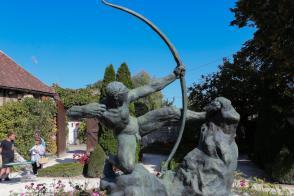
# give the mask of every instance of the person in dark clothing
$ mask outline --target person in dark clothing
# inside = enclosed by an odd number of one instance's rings
[[[1,142],[0,146],[0,150],[2,158],[2,167],[0,173],[0,180],[1,178],[1,181],[4,176],[8,176],[5,179],[6,181],[9,180],[9,174],[11,171],[11,166],[7,166],[6,164],[13,162],[14,162],[14,146],[15,134],[13,131],[9,131],[7,135],[7,138]]]

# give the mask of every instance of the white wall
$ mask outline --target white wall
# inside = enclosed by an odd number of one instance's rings
[[[78,130],[80,122],[81,121],[69,121],[67,125],[69,133],[68,131],[68,144],[77,144],[77,138]]]

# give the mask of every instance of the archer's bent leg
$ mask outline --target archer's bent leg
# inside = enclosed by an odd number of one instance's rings
[[[120,134],[117,136],[118,142],[118,150],[117,154],[118,162],[118,168],[127,174],[132,172],[134,168],[136,159],[136,144],[137,146],[136,136],[134,135],[124,134]]]

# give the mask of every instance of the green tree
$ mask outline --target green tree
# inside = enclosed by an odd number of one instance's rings
[[[144,97],[140,99],[135,102],[135,106],[136,116],[140,116],[152,110],[157,109],[163,106],[164,101],[163,100],[163,96],[161,92],[156,92],[146,97]],[[132,82],[134,86],[134,88],[136,88],[150,83],[154,78],[151,78],[149,74],[143,71],[139,73],[132,77]]]
[[[113,131],[101,125],[100,127],[99,136],[99,143],[107,155],[108,154],[116,154],[117,145],[117,141],[113,134]],[[116,77],[114,68],[112,64],[110,64],[110,65],[106,67],[102,83],[101,96],[101,101],[105,98],[106,94],[105,89],[108,84],[116,80]]]
[[[67,88],[63,88],[56,84],[54,84],[53,87],[56,93],[58,93],[61,99],[64,104],[65,108],[67,109],[75,105],[84,105],[92,102],[96,102],[99,100],[100,94],[100,89],[87,87],[88,88],[73,89]]]
[[[194,84],[190,89],[190,107],[196,109],[200,109],[216,96],[224,96],[232,100],[233,104],[241,115],[240,125],[244,125],[247,131],[251,131],[253,136],[252,151],[254,160],[268,172],[273,177],[282,182],[294,183],[290,179],[294,177],[294,163],[288,164],[289,160],[293,160],[294,150],[294,145],[291,141],[293,137],[293,125],[287,119],[294,111],[294,93],[293,89],[294,85],[293,77],[294,71],[294,14],[294,2],[290,0],[274,1],[276,0],[238,0],[236,6],[232,10],[235,15],[235,19],[230,23],[241,28],[246,26],[253,27],[256,29],[253,39],[246,42],[241,50],[234,55],[233,62],[225,61],[219,68],[218,72],[208,76],[203,76],[203,84]],[[250,124],[255,119],[257,126],[250,126]]]
[[[116,80],[123,83],[124,85],[130,89],[134,88],[133,87],[133,84],[131,78],[131,73],[130,73],[128,65],[126,63],[122,63],[118,69],[117,72],[116,76]]]
[[[111,63],[110,65],[106,67],[104,74],[104,76],[102,82],[101,95],[101,99],[99,100],[102,100],[106,95],[105,89],[107,85],[111,82],[115,81],[116,79],[115,71],[113,66]]]
[[[56,153],[56,142],[53,138],[56,134],[57,129],[56,128],[55,120],[56,110],[55,103],[51,100],[45,100],[41,101],[33,98],[26,98],[20,102],[9,102],[0,107],[0,140],[6,139],[6,135],[9,129],[11,129],[16,133],[17,137],[16,142],[16,146],[19,153],[27,159],[29,158],[29,150],[34,144],[34,138],[33,136],[36,129],[40,130],[42,136],[46,142],[46,150],[51,153]]]
[[[128,65],[126,63],[122,63],[118,69],[116,75],[116,80],[124,84],[128,89],[132,89],[133,88],[133,84],[131,78],[131,74],[129,70]],[[135,114],[135,108],[134,103],[130,103],[129,106],[130,114],[134,116]]]
[[[86,175],[89,177],[95,178],[100,177],[103,175],[103,170],[106,157],[105,153],[99,144],[96,144],[95,148],[93,152],[91,152],[89,162],[87,166],[87,170]]]
[[[293,127],[289,127],[286,119],[289,114],[294,112],[294,55],[294,2],[290,0],[280,0],[282,1],[266,0],[239,0],[236,5],[232,10],[235,15],[235,19],[231,25],[236,25],[241,28],[247,26],[254,26],[256,30],[254,38],[246,43],[243,52],[244,56],[250,63],[255,64],[258,70],[259,84],[259,89],[258,93],[261,100],[258,109],[258,119],[255,137],[254,152],[254,158],[259,164],[265,168],[272,177],[280,176],[276,180],[286,182],[282,176],[288,176],[288,183],[294,183],[289,179],[294,178],[294,164],[293,159],[294,155],[294,145],[290,138],[294,138]],[[288,152],[286,158],[283,154],[284,165],[280,159],[283,152]],[[292,160],[292,163],[286,168],[287,163],[286,160]],[[272,175],[280,172],[284,175]],[[276,167],[277,164],[285,167]],[[275,171],[277,168],[279,172]]]

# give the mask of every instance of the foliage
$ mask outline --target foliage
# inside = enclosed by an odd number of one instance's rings
[[[57,129],[56,130],[55,119],[56,110],[54,102],[51,100],[46,100],[42,101],[32,98],[26,98],[20,102],[10,102],[3,105],[0,109],[0,138],[1,140],[5,139],[7,134],[8,130],[12,129],[16,133],[17,137],[15,142],[18,151],[24,158],[29,159],[29,150],[34,144],[34,131],[37,129],[41,131],[41,135],[44,139],[46,143],[46,149],[49,153],[56,154],[56,142],[55,137]]]
[[[113,134],[113,131],[109,129],[102,125],[100,125],[99,128],[99,143],[103,149],[106,154],[117,154],[117,141]],[[104,99],[106,95],[105,90],[106,86],[111,82],[115,81],[116,80],[115,71],[112,64],[105,68],[104,77],[102,83],[102,87],[101,92],[102,92],[101,96],[101,100],[103,100]]]
[[[106,157],[106,156],[102,148],[98,143],[95,147],[94,151],[90,153],[90,159],[88,163],[87,174],[88,177],[101,177],[103,173],[104,164]]]
[[[61,99],[64,104],[65,108],[67,109],[75,105],[84,105],[92,102],[96,102],[99,100],[100,90],[95,87],[91,88],[92,87],[77,89],[62,88],[56,84],[53,85],[55,92],[57,92],[58,93]]]
[[[270,170],[271,172],[271,176],[272,176],[274,180],[278,181],[279,183],[290,184],[294,184],[294,157],[292,153],[291,155],[289,149],[283,148],[279,154],[278,155],[274,164]]]
[[[157,92],[145,97],[144,97],[135,102],[135,106],[136,116],[140,116],[143,115],[149,111],[156,109],[157,109],[163,106],[163,96],[161,92]],[[147,73],[143,71],[142,72],[132,77],[132,83],[134,84],[134,88],[135,88],[148,84],[153,80],[156,78],[151,78],[148,73]]]
[[[203,122],[195,122],[191,123],[186,123],[184,132],[179,146],[175,154],[173,161],[177,163],[181,163],[183,159],[187,154],[198,146],[199,139],[200,135],[200,131],[202,123]],[[177,130],[179,130],[178,128]]]
[[[99,128],[99,143],[103,149],[104,151],[107,155],[109,154],[116,155],[117,153],[117,148],[118,144],[117,140],[113,134],[113,131],[109,129],[108,130],[105,126],[101,125]]]
[[[131,78],[131,74],[129,70],[128,65],[126,63],[122,63],[118,69],[116,75],[116,80],[124,84],[127,88],[131,89],[133,88],[133,84]]]
[[[230,99],[241,116],[240,124],[237,133],[237,143],[240,137],[241,130],[245,130],[245,136],[251,140],[245,142],[245,145],[252,144],[253,148],[246,152],[252,153],[255,161],[264,168],[266,168],[269,174],[273,173],[271,170],[276,163],[273,162],[283,147],[289,149],[289,156],[293,156],[294,152],[294,143],[290,142],[292,135],[293,125],[289,125],[287,119],[294,113],[294,80],[293,76],[294,70],[294,35],[294,2],[290,0],[277,1],[271,0],[240,0],[236,2],[236,7],[232,9],[235,15],[235,19],[231,24],[239,27],[254,26],[256,29],[253,39],[246,42],[241,50],[235,54],[232,62],[225,59],[218,72],[207,76],[203,76],[203,84],[194,84],[190,89],[190,108],[197,110],[202,109],[211,100],[218,96],[224,96]],[[275,172],[282,173],[280,170]]]
[[[135,157],[135,161],[138,162],[140,161],[140,155],[141,147],[139,143],[137,141],[136,150],[135,154],[136,152]]]
[[[132,89],[133,88],[133,84],[131,78],[131,73],[130,73],[128,65],[126,63],[122,63],[118,69],[116,75],[116,80],[119,82],[123,83],[128,89]],[[129,108],[130,114],[134,116],[135,114],[135,107],[134,103],[130,103],[129,106]]]
[[[286,188],[284,188],[280,185],[270,183],[258,178],[254,177],[253,178],[253,179],[248,180],[244,178],[242,173],[235,172],[235,181],[233,184],[233,192],[234,194],[243,195],[265,196],[273,196],[280,195],[289,196],[291,195],[290,191]]]
[[[83,169],[83,165],[79,163],[62,163],[60,164],[56,164],[56,165],[41,169],[38,172],[38,176],[41,177],[69,177],[78,176],[82,175]]]
[[[245,126],[246,136],[251,135],[251,138],[253,138],[252,130],[248,126],[253,123],[248,120],[256,115],[260,104],[260,98],[259,94],[260,90],[259,82],[258,71],[252,63],[245,61],[241,57],[240,52],[235,55],[234,62],[231,62],[226,59],[224,59],[223,65],[219,65],[219,72],[211,74],[207,76],[202,76],[203,83],[199,84],[193,84],[193,86],[189,88],[189,108],[196,111],[203,111],[205,106],[215,98],[219,96],[223,96],[231,100],[232,104],[241,116],[240,122],[237,131],[237,142],[240,150],[248,150],[248,143],[251,143],[251,147],[253,145],[253,141],[246,141],[246,144],[242,146],[243,142],[240,138],[242,139],[241,131]]]
[[[86,143],[87,137],[87,128],[85,120],[82,120],[79,125],[78,133],[78,137],[79,143]]]
[[[174,105],[175,97],[173,97],[172,100],[166,99],[164,99],[162,105],[166,107],[169,107]]]
[[[104,77],[102,83],[101,91],[101,95],[100,100],[104,100],[103,99],[106,95],[105,89],[107,85],[111,82],[115,81],[116,79],[115,71],[113,65],[111,64],[107,67],[106,68],[104,73]]]
[[[291,175],[291,171],[284,173],[286,166],[278,168],[272,166],[279,163],[277,159],[275,163],[267,164],[280,154],[283,148],[287,148],[290,157],[294,156],[294,144],[290,141],[289,137],[293,136],[293,127],[285,127],[287,124],[286,120],[288,115],[294,112],[294,80],[293,76],[294,70],[294,59],[293,55],[294,51],[294,14],[294,2],[290,0],[277,1],[271,0],[270,1],[260,0],[256,1],[250,0],[238,1],[236,8],[232,9],[235,15],[235,20],[231,23],[240,27],[252,24],[257,28],[253,39],[247,42],[242,52],[249,62],[257,66],[259,81],[259,92],[257,92],[261,101],[257,111],[258,115],[258,122],[255,137],[254,159],[262,166],[266,168],[269,174],[278,173],[287,175]],[[274,172],[272,168],[278,169]]]

